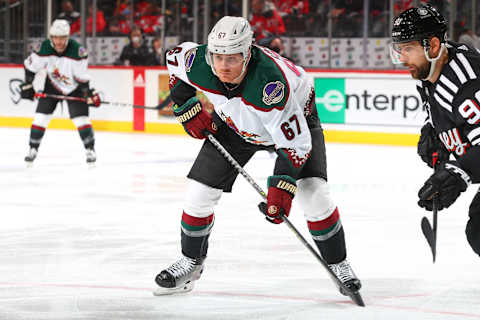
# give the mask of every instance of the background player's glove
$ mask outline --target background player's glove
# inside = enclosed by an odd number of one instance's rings
[[[87,101],[86,101],[89,106],[92,106],[99,107],[101,103],[101,99],[99,93],[94,89],[92,88],[88,90],[87,95]]]
[[[33,86],[33,84],[28,82],[24,82],[19,86],[20,90],[20,95],[22,99],[28,99],[33,101],[35,92]]]
[[[417,147],[417,153],[421,158],[429,167],[433,168],[432,154],[436,152],[438,155],[437,162],[441,163],[449,159],[449,153],[436,135],[434,129],[430,123],[426,123],[421,130],[421,135]]]
[[[419,198],[418,205],[431,212],[433,208],[433,196],[437,193],[438,211],[448,207],[453,204],[462,192],[464,192],[471,183],[471,179],[467,173],[459,167],[457,162],[453,161],[448,161],[441,164],[435,172],[425,183],[418,193]]]
[[[182,106],[174,105],[173,110],[174,114],[176,118],[183,126],[186,132],[191,136],[198,139],[205,139],[206,137],[203,131],[207,130],[214,134],[217,132],[217,128],[214,122],[213,122],[211,114],[204,110],[200,102],[197,97],[193,97],[188,100]]]
[[[267,203],[261,202],[258,206],[260,210],[266,217],[267,221],[277,224],[284,222],[278,213],[282,212],[287,218],[291,208],[291,204],[296,192],[296,181],[292,177],[285,175],[273,175],[268,178],[267,182],[268,188]]]

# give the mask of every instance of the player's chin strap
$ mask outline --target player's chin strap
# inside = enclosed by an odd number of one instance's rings
[[[436,64],[438,60],[446,49],[445,43],[441,43],[440,51],[438,55],[437,56],[433,58],[429,56],[428,50],[430,49],[430,46],[428,46],[424,47],[424,51],[427,61],[431,62],[430,63],[430,70],[428,76],[421,80],[426,80],[430,79],[434,72]]]

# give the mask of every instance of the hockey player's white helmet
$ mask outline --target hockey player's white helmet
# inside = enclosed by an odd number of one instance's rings
[[[218,21],[212,29],[208,37],[206,56],[207,63],[211,66],[213,73],[215,73],[212,56],[214,54],[234,54],[241,53],[245,59],[244,64],[244,69],[245,69],[249,59],[249,53],[253,40],[253,32],[248,21],[242,17],[225,16]]]
[[[58,37],[67,36],[67,38],[70,34],[70,26],[67,20],[60,19],[56,19],[58,20],[53,21],[49,31],[49,36],[60,36]]]

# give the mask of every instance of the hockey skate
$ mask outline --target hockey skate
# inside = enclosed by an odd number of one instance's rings
[[[351,290],[352,293],[356,293],[360,290],[361,286],[361,282],[354,273],[348,261],[344,259],[342,262],[335,264],[329,264],[328,266],[338,278],[347,288]],[[340,289],[340,293],[347,296],[350,294],[345,291],[341,286]]]
[[[38,149],[36,148],[31,147],[27,155],[24,159],[24,160],[28,165],[32,165],[38,153]]]
[[[93,148],[90,148],[86,149],[86,160],[87,164],[91,165],[95,164],[96,160],[96,154],[94,149]]]
[[[195,281],[199,279],[204,268],[203,263],[200,259],[194,259],[183,256],[183,257],[166,269],[160,272],[156,277],[155,282],[160,286],[153,291],[154,296],[168,295],[178,293],[185,293],[189,292],[193,289]]]

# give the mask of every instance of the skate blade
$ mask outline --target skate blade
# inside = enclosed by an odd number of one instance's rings
[[[87,162],[87,165],[89,169],[95,168],[96,166],[96,162]]]
[[[180,287],[173,288],[169,288],[157,287],[157,288],[153,290],[153,295],[156,296],[172,295],[175,294],[187,293],[193,290],[194,286],[194,281],[192,281],[187,283]]]
[[[27,169],[28,168],[32,168],[33,166],[33,161],[25,161]]]

